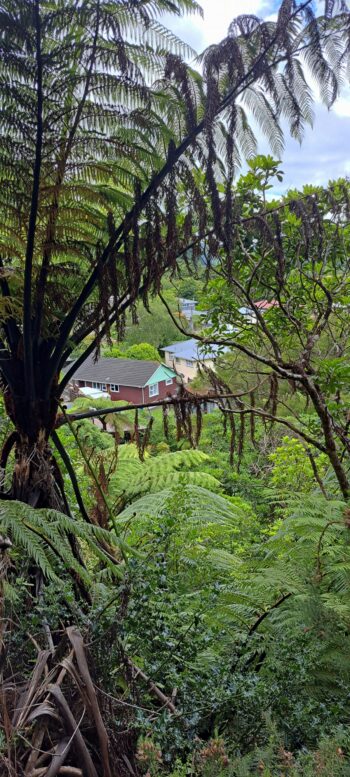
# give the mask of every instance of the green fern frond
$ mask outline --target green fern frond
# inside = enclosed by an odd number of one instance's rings
[[[123,577],[122,569],[104,552],[101,542],[110,544],[111,540],[109,532],[98,527],[80,523],[63,514],[51,509],[34,509],[20,502],[13,501],[0,506],[0,532],[11,539],[13,547],[10,553],[32,560],[41,570],[46,578],[53,580],[60,585],[62,581],[62,572],[63,568],[75,572],[88,587],[92,584],[92,579],[86,568],[79,563],[73,554],[69,540],[70,535],[76,536],[88,546],[94,559],[103,561],[104,565],[110,568],[116,576]]]
[[[201,466],[209,461],[209,457],[201,451],[191,449],[163,454],[155,457],[146,454],[145,459],[142,463],[138,455],[137,447],[133,444],[120,446],[117,467],[110,480],[110,495],[115,499],[121,497],[125,504],[132,501],[146,493],[155,493],[166,489],[176,484],[182,485],[191,484],[209,489],[214,492],[220,491],[220,483],[214,476],[198,470]]]

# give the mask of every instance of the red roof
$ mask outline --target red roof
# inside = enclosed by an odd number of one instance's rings
[[[275,300],[267,301],[269,300],[260,300],[254,303],[257,308],[261,310],[267,310],[273,307],[278,306],[278,302]]]

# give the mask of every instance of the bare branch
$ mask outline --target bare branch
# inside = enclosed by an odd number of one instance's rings
[[[286,368],[278,364],[273,360],[256,353],[252,351],[242,344],[236,341],[230,339],[206,337],[200,336],[193,332],[187,332],[179,323],[174,316],[169,305],[168,304],[161,293],[158,294],[160,298],[167,310],[174,323],[180,332],[186,336],[197,340],[204,345],[216,345],[229,347],[240,351],[254,360],[266,365],[279,374],[282,378],[296,380],[301,380],[301,375],[297,373],[291,372]]]

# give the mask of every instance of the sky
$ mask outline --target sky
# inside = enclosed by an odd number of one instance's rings
[[[284,175],[284,183],[281,191],[287,188],[300,188],[305,184],[326,184],[329,180],[344,176],[350,176],[350,86],[340,98],[330,111],[317,101],[314,107],[315,118],[313,128],[307,127],[302,145],[286,134],[285,147],[282,157]],[[204,20],[197,16],[188,16],[179,20],[169,19],[167,23],[181,38],[190,44],[198,53],[212,43],[218,42],[226,35],[228,26],[233,18],[243,13],[251,13],[264,18],[273,18],[279,4],[277,0],[198,0],[204,11]],[[259,153],[270,153],[266,142],[262,140],[259,147]]]

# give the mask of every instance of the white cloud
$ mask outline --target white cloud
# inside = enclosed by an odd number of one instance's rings
[[[334,106],[334,111],[338,116],[343,117],[350,117],[350,99],[345,97],[343,98],[338,99]]]
[[[197,15],[184,18],[180,20],[174,20],[174,16],[165,21],[180,37],[191,45],[199,52],[211,44],[219,42],[226,36],[229,25],[234,18],[242,14],[254,14],[260,16],[266,15],[266,12],[271,9],[271,0],[199,0],[204,12],[204,18],[202,19]]]
[[[350,88],[348,87],[342,90],[341,96],[334,105],[333,109],[336,114],[341,117],[350,117]]]
[[[285,140],[285,149],[282,155],[282,168],[285,173],[284,188],[300,188],[305,184],[325,185],[330,181],[350,174],[349,144],[348,140],[350,133],[350,116],[337,116],[334,110],[328,111],[323,105],[315,104],[315,120],[313,130],[310,126],[306,128],[304,140],[301,146],[286,133]],[[270,152],[267,141],[261,141],[259,152],[266,153]]]
[[[227,34],[227,30],[230,23],[234,18],[242,14],[252,14],[259,15],[263,13],[266,8],[266,0],[201,0],[201,4],[204,12],[204,19],[200,21],[205,47],[213,42],[218,42]]]

